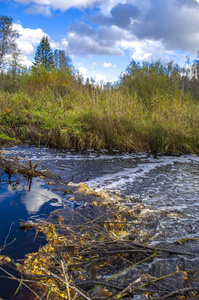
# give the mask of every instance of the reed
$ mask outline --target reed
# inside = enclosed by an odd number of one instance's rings
[[[11,93],[0,90],[0,117],[1,123],[0,134],[7,134],[11,137],[37,144],[68,149],[72,148],[81,149],[93,148],[97,150],[104,148],[111,150],[116,149],[127,151],[146,151],[178,153],[199,153],[199,103],[193,99],[191,95],[176,88],[171,92],[158,90],[155,94],[150,91],[147,97],[147,87],[145,96],[143,100],[137,90],[131,90],[121,85],[109,88],[96,86],[92,86],[88,89],[84,86],[72,86],[66,83],[59,84],[57,76],[51,83],[53,77],[46,73],[42,80],[38,82],[37,77],[27,77],[27,81],[30,85],[30,91],[23,82],[17,92]],[[31,134],[33,127],[35,134]]]

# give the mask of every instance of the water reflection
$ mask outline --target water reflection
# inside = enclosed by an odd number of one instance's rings
[[[8,176],[2,173],[0,184],[0,233],[0,249],[4,243],[5,239],[9,231],[8,244],[14,240],[4,251],[4,252],[12,257],[22,258],[25,254],[33,249],[37,249],[39,245],[29,238],[31,237],[23,232],[19,232],[19,222],[26,221],[29,217],[34,218],[45,218],[53,211],[62,205],[62,195],[53,192],[43,179],[38,178],[32,181],[31,190],[29,190],[29,184],[27,180],[19,181],[16,177],[8,178]],[[9,233],[11,224],[13,224],[11,229]]]
[[[31,190],[27,192],[23,192],[21,196],[21,202],[24,204],[28,214],[35,214],[39,212],[44,204],[49,202],[51,199],[50,205],[56,207],[60,207],[62,204],[62,196],[59,195],[53,192],[48,188],[44,185],[41,185],[41,182],[37,181],[34,181],[31,186]]]
[[[36,179],[32,182],[30,190],[27,182],[23,184],[20,183],[16,181],[10,183],[6,186],[3,188],[1,185],[0,194],[0,202],[3,207],[3,202],[6,201],[10,203],[10,206],[17,205],[18,205],[19,199],[23,205],[24,203],[24,206],[28,214],[35,214],[39,212],[44,204],[49,202],[50,200],[50,205],[56,207],[60,207],[62,204],[62,196],[50,190],[50,188],[41,180]]]

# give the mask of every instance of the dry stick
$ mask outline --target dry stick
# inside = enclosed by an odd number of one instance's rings
[[[188,279],[190,280],[186,279],[185,280],[185,287],[188,287],[186,288],[190,287],[194,280],[198,277],[199,271],[199,270],[196,270],[194,274],[191,278]],[[190,292],[189,293],[188,291],[187,296],[190,296]]]
[[[189,300],[199,300],[199,294],[196,296],[195,294],[193,297],[189,298],[186,299]]]
[[[112,279],[117,276],[123,272],[124,272],[123,270],[122,272],[117,274],[108,280],[108,281]],[[147,248],[149,247],[144,247],[141,245],[136,244],[136,246],[138,246],[143,248]],[[163,249],[158,249],[158,251],[157,250],[157,249],[154,250],[158,252],[159,252]],[[151,257],[153,257],[157,254],[155,252]],[[115,241],[120,242],[124,242],[122,241],[115,240],[114,242],[117,242]],[[136,264],[127,269],[125,271],[129,269],[136,265]],[[149,259],[150,258],[146,258],[145,260]],[[136,263],[138,264],[139,263],[141,262]],[[178,251],[177,253],[179,254]],[[151,248],[150,250],[152,250]],[[159,278],[158,280],[160,280]],[[110,239],[110,236],[109,237]],[[173,251],[172,252],[173,254]]]
[[[67,275],[64,267],[64,263],[62,259],[61,261],[61,264],[64,275],[66,287],[68,296],[68,299],[71,300],[70,292],[68,279],[68,275]]]
[[[164,249],[160,248],[156,248],[148,246],[144,246],[140,244],[134,242],[130,242],[125,240],[120,240],[118,239],[111,242],[109,243],[113,243],[115,242],[127,247],[127,249],[123,249],[119,248],[118,251],[123,252],[129,251],[130,252],[138,251],[143,252],[145,252],[147,255],[147,250],[150,251],[155,251],[156,253],[163,252],[179,255],[190,255],[197,256],[197,254],[191,253],[183,252],[172,250]],[[103,251],[104,250],[96,251],[94,248],[91,252],[91,253],[95,251],[95,253],[102,254],[103,254]],[[115,250],[111,248],[111,251],[106,250],[104,253],[108,254],[109,253],[111,254],[112,251],[116,251],[117,253],[117,250]],[[132,245],[137,247],[139,248],[143,248],[143,250],[135,249],[135,247],[132,247]],[[129,248],[129,247],[133,249],[131,251]],[[83,254],[84,255],[86,255],[85,251]]]
[[[166,295],[161,297],[162,298],[158,298],[160,299],[163,300],[161,299],[166,299],[173,296],[180,294],[184,294],[185,292],[192,291],[194,290],[199,291],[199,288],[194,288],[195,287],[191,288],[185,288],[177,290]]]
[[[140,288],[145,287],[151,284],[152,283],[156,282],[171,276],[176,274],[180,271],[176,271],[174,272],[161,277],[155,279],[150,282],[145,283],[138,287]],[[132,286],[132,282],[127,288],[116,296],[117,298],[115,299],[121,299],[122,296],[123,298],[126,294],[123,293],[123,292],[128,290],[129,289],[133,288],[134,290],[133,284]],[[185,272],[190,272],[193,270],[188,270]],[[192,290],[193,290],[193,288],[189,288]],[[199,289],[199,288],[197,289],[198,291]],[[135,289],[137,288],[136,286]]]
[[[61,204],[65,207],[74,213],[79,215],[80,216],[86,221],[87,221],[87,223],[91,221],[80,213],[74,210],[68,206],[64,204]],[[93,227],[99,231],[99,229],[101,233],[106,234],[106,236],[110,238],[110,234],[108,234],[106,230],[102,228],[98,227],[92,223],[91,223]],[[46,196],[47,195],[42,195],[42,193],[36,192],[32,190],[30,191],[32,191],[40,195],[41,195],[50,200],[52,200],[50,197]],[[42,220],[42,223],[46,223],[48,224],[48,223],[44,221],[44,222]],[[35,227],[33,226],[35,225],[31,224],[32,227]],[[52,201],[56,202],[58,202],[54,200]],[[81,226],[80,224],[79,226]]]
[[[195,272],[190,281],[191,282],[189,282],[187,287],[189,287],[193,282],[199,274],[199,270],[195,270]]]
[[[20,289],[22,284],[23,284],[23,275],[21,272],[21,280],[14,294],[15,295],[13,295],[11,300],[13,300],[17,294],[19,290]]]
[[[12,160],[11,159],[9,160],[4,157],[0,155],[0,160],[1,158],[0,164],[0,168],[4,169],[5,172],[8,173],[16,174],[20,180],[19,172],[21,174],[26,174],[32,176],[37,176],[41,175],[47,178],[49,175],[44,171],[36,170],[38,163],[35,163],[33,166],[31,161],[29,161],[29,168],[28,166],[28,162],[25,164],[16,162],[16,159]],[[55,175],[49,170],[49,171],[55,178]],[[31,174],[28,173],[31,172]]]
[[[166,248],[157,248],[149,246],[142,245],[138,243],[134,242],[131,242],[129,243],[140,248],[145,248],[151,250],[157,251],[157,253],[160,252],[165,252],[178,255],[185,255],[198,256],[198,254],[186,252],[182,252],[174,250],[169,250],[167,249],[171,246],[173,245],[171,245]],[[127,245],[128,243],[130,241],[127,241]],[[124,240],[123,242],[125,242]]]
[[[46,167],[46,170],[51,174],[52,174],[53,177],[57,179],[60,179],[60,176],[56,175]]]
[[[14,240],[8,244],[7,245],[7,240],[10,234],[11,230],[12,227],[15,222],[12,222],[9,228],[9,230],[4,242],[4,244],[2,248],[0,248],[0,251],[4,250],[6,246],[10,245],[11,244],[16,240],[16,238],[12,239]]]
[[[105,281],[97,280],[83,280],[81,281],[75,281],[75,285],[80,286],[87,286],[89,284],[96,284],[110,287],[116,289],[121,290],[124,288],[121,286],[117,286],[113,284],[111,284]]]
[[[11,277],[6,277],[9,279],[16,280],[20,282],[21,282],[21,279],[19,279],[15,277],[10,273],[2,268],[1,266],[0,269],[1,270],[6,273],[6,274],[10,276]],[[37,298],[37,299],[41,299],[37,293],[33,291],[30,287],[23,282],[23,285],[31,291]],[[25,281],[24,279],[23,281]]]
[[[156,256],[156,254],[155,254],[151,255],[152,256],[146,258],[141,261],[140,261],[125,269],[112,276],[108,279],[106,281],[108,282],[117,277],[123,273],[133,268],[137,265],[148,260],[148,259]],[[98,287],[100,286],[98,286],[94,288],[89,291],[89,292],[93,291]]]
[[[73,289],[81,295],[86,299],[88,300],[92,300],[90,297],[85,294],[87,292],[80,291],[82,290],[76,287],[76,286],[69,283],[68,283],[70,288]],[[56,274],[55,274],[49,270],[46,270],[48,269],[42,267],[41,269],[42,269],[47,272],[48,272],[52,275],[57,279],[63,283],[65,284],[64,280],[59,276]]]
[[[63,206],[75,213],[79,215],[89,223],[92,221],[89,220],[81,214],[79,212],[75,211],[66,205],[63,204]],[[50,200],[51,198],[41,194],[41,193],[33,191],[34,190],[30,190],[32,191],[40,195],[41,195]],[[44,174],[43,172],[36,170],[38,173],[46,177],[47,177],[47,174]],[[56,179],[60,179],[56,177],[59,177],[55,175],[54,175],[47,167],[47,169]],[[15,163],[18,167],[22,165],[20,165],[18,163],[18,165]],[[94,227],[96,226],[92,224]],[[15,164],[13,162],[11,163]],[[25,168],[23,165],[22,166],[24,167]]]
[[[158,255],[157,254],[157,253],[162,251],[162,249],[159,249],[158,252],[156,248],[155,251],[151,256],[150,256],[146,258],[141,261],[138,262],[127,268],[126,269],[119,272],[108,279],[107,282],[117,277],[123,273],[131,269],[137,265],[143,262],[149,260],[147,259],[152,258]],[[160,278],[156,279],[151,282],[153,282],[157,281],[176,273],[176,272],[173,273]],[[142,245],[136,243],[132,243],[135,244],[137,246],[144,248]],[[93,288],[93,289],[88,292],[90,292],[96,289],[98,287]],[[142,287],[148,285],[148,283],[141,286]],[[153,247],[145,247],[151,249]]]
[[[85,256],[92,254],[99,254],[104,255],[102,254],[108,255],[122,253],[132,253],[136,252],[135,253],[139,252],[144,253],[149,255],[150,254],[152,253],[148,253],[147,250],[141,249],[142,250],[138,249],[124,249],[120,248],[111,250],[108,249],[104,250],[99,249],[99,250],[94,247],[94,249],[89,252],[83,252],[82,255]]]
[[[109,213],[107,213],[105,214],[100,216],[95,219],[84,224],[84,226],[90,224],[91,224],[95,222],[103,217],[107,215],[109,215]],[[103,223],[107,223],[107,222],[103,222]],[[109,223],[113,223],[111,222],[109,222]],[[116,223],[117,223],[117,222],[116,221]]]

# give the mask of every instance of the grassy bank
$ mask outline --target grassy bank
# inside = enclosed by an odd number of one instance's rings
[[[118,149],[126,151],[146,151],[178,153],[199,153],[199,102],[192,92],[197,80],[189,81],[190,90],[185,89],[185,80],[179,73],[175,65],[170,64],[164,65],[157,63],[139,65],[134,62],[130,64],[125,74],[117,85],[100,87],[89,83],[83,84],[80,78],[72,74],[68,70],[48,71],[42,69],[35,69],[31,72],[19,75],[14,81],[5,74],[1,74],[0,105],[0,118],[1,122],[0,135],[26,142],[32,143],[38,146],[42,145],[67,149],[86,149],[91,148],[98,149]]]
[[[38,145],[42,145],[64,148],[70,148],[83,149],[90,148],[99,149],[103,148],[112,149],[118,149],[132,151],[161,151],[166,152],[195,153],[199,153],[199,104],[193,101],[188,94],[178,91],[172,96],[167,94],[153,97],[148,106],[137,99],[135,95],[131,95],[118,89],[112,90],[106,90],[96,89],[90,92],[76,92],[76,95],[71,100],[71,95],[63,97],[54,95],[53,91],[49,89],[44,89],[32,95],[23,92],[17,93],[10,93],[0,92],[1,110],[0,118],[1,122],[0,134],[19,139],[23,142],[29,142]]]

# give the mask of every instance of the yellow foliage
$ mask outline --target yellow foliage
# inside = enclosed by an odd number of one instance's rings
[[[58,221],[60,225],[63,224],[64,219],[63,216],[60,215]]]
[[[7,264],[5,263],[10,263],[11,261],[10,257],[6,256],[0,255],[0,265]]]

